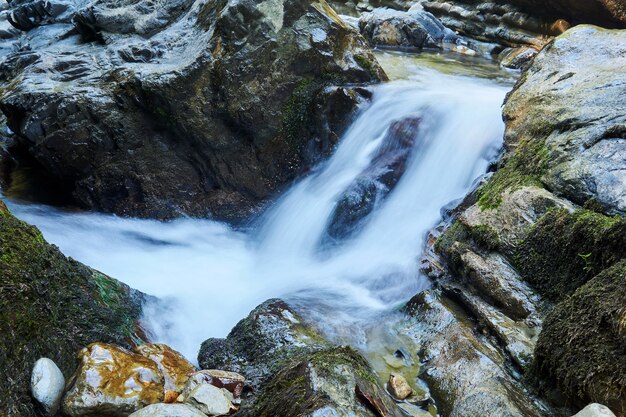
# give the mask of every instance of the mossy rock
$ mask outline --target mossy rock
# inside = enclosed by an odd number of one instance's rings
[[[622,416],[626,414],[626,261],[622,261],[598,275],[577,290],[571,297],[560,303],[546,319],[536,347],[533,373],[541,382],[542,389],[547,392],[558,390],[572,405],[581,407],[591,402],[598,402],[607,405],[618,415]]]
[[[29,393],[31,372],[34,362],[41,357],[48,357],[55,361],[68,379],[76,367],[76,355],[79,350],[90,343],[99,341],[113,343],[129,347],[142,339],[138,322],[141,312],[142,295],[122,283],[66,257],[54,246],[47,243],[38,229],[15,218],[0,201],[0,335],[0,371],[4,376],[0,382],[2,397],[0,404],[0,415],[15,416],[32,416],[38,413]]]
[[[529,235],[517,248],[512,260],[523,278],[551,300],[558,301],[572,294],[581,286],[605,269],[626,257],[626,218],[622,216],[611,217],[584,209],[571,213],[563,208],[550,211],[538,222],[533,227]]]
[[[287,363],[268,383],[263,390],[252,410],[244,412],[244,416],[248,415],[258,417],[302,417],[316,415],[330,415],[344,417],[357,415],[362,417],[383,415],[391,417],[402,415],[388,395],[378,383],[369,365],[361,355],[350,347],[336,347],[296,357]]]

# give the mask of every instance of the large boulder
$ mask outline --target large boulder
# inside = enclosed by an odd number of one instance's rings
[[[249,316],[237,324],[226,339],[209,339],[202,344],[198,360],[202,368],[219,368],[239,372],[250,382],[251,391],[247,393],[237,415],[245,417],[291,417],[330,416],[347,417],[356,415],[367,417],[385,416],[396,417],[403,415],[380,384],[369,365],[359,353],[348,347],[337,347],[322,338],[319,333],[282,300],[274,299],[265,302],[252,311]]]
[[[1,401],[0,414],[14,416],[35,416],[34,405],[29,391],[31,371],[36,361],[42,357],[50,358],[56,363],[67,379],[76,369],[75,353],[87,344],[97,341],[107,341],[130,347],[136,341],[141,340],[141,330],[138,325],[141,309],[142,295],[119,282],[62,255],[57,248],[46,243],[39,230],[13,217],[4,204],[0,203],[0,332],[3,336],[0,340],[0,370],[5,377],[0,382]]]
[[[372,45],[377,46],[427,48],[441,49],[444,43],[454,44],[461,39],[452,30],[447,28],[434,16],[430,13],[422,10],[412,8],[407,12],[384,8],[379,8],[362,15],[359,20],[359,29],[364,36]]]
[[[362,37],[342,20],[324,1],[242,0],[153,2],[145,0],[96,1],[76,8],[70,23],[55,21],[28,31],[21,40],[23,48],[0,62],[0,106],[18,139],[12,151],[26,162],[40,167],[81,206],[120,214],[167,218],[183,213],[238,218],[330,151],[362,97],[369,94],[358,87],[386,78]]]
[[[535,158],[526,170],[534,170],[543,184],[552,191],[580,204],[594,198],[608,213],[626,212],[626,104],[622,98],[626,95],[626,73],[622,70],[626,64],[626,31],[609,31],[590,26],[579,26],[558,37],[535,58],[529,70],[525,72],[506,101],[503,113],[506,123],[505,143],[508,149],[518,148],[530,150]]]

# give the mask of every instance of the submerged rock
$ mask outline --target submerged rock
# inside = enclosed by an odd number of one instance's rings
[[[33,397],[43,408],[47,416],[54,416],[59,409],[65,387],[65,379],[61,371],[53,361],[47,358],[40,358],[35,363],[31,378],[31,390]]]
[[[98,343],[94,343],[83,349],[79,354],[80,365],[72,380],[71,385],[63,401],[63,412],[71,417],[79,417],[92,415],[105,416],[127,416],[147,405],[163,401],[164,391],[163,378],[156,363],[145,357],[115,346]]]
[[[44,355],[54,361],[67,378],[76,370],[76,352],[86,345],[95,341],[106,341],[130,347],[134,341],[140,341],[142,333],[137,324],[140,316],[142,295],[123,284],[62,255],[57,248],[46,243],[39,230],[13,217],[4,204],[0,202],[0,318],[0,371],[7,377],[0,380],[0,391],[2,395],[0,414],[4,415],[29,417],[36,415],[30,393],[30,377],[34,362]]]
[[[408,382],[404,376],[395,373],[391,373],[388,383],[388,388],[391,393],[396,399],[400,400],[404,400],[413,394],[413,391]]]
[[[186,214],[232,218],[247,216],[254,206],[330,152],[359,102],[370,93],[358,87],[386,78],[362,37],[340,19],[325,1],[221,1],[181,0],[160,4],[145,0],[76,2],[70,23],[44,20],[23,36],[21,53],[11,53],[0,64],[0,80],[3,84],[0,105],[18,139],[12,154],[24,155],[41,168],[81,206],[119,214],[165,218]]]

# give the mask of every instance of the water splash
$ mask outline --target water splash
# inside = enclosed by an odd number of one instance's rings
[[[154,332],[158,341],[169,344],[194,359],[202,341],[209,337],[222,337],[256,305],[268,298],[281,297],[288,299],[306,316],[324,324],[324,330],[333,337],[342,338],[355,334],[354,325],[382,316],[430,284],[420,275],[417,262],[428,230],[439,221],[442,207],[467,193],[476,179],[484,173],[500,147],[503,134],[500,107],[508,88],[494,82],[418,68],[407,81],[396,81],[377,87],[371,104],[360,113],[331,158],[293,186],[248,231],[237,231],[224,224],[208,220],[183,219],[165,223],[147,220],[125,219],[107,215],[63,212],[46,206],[8,202],[16,216],[38,226],[49,241],[59,246],[64,253],[125,282],[133,287],[166,300],[166,309],[150,306],[145,321]],[[420,119],[404,173],[395,187],[362,222],[358,231],[329,247],[324,238],[340,197],[369,167],[390,136],[387,131],[392,124],[407,117]]]

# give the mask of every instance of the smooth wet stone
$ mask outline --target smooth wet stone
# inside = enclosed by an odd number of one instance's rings
[[[135,352],[150,359],[155,362],[164,379],[164,388],[166,392],[171,392],[180,393],[184,387],[189,378],[196,370],[195,366],[188,361],[178,352],[166,345],[162,344],[144,344],[134,348]],[[167,400],[164,402],[172,402]],[[178,395],[176,393],[175,399]]]
[[[119,347],[100,343],[94,343],[83,349],[79,354],[80,365],[73,378],[73,382],[63,401],[63,412],[71,417],[79,417],[87,415],[110,416],[115,417],[128,415],[147,405],[163,401],[164,391],[163,378],[155,362],[141,355],[136,354]]]
[[[51,359],[45,358],[40,358],[35,364],[32,372],[31,381],[31,390],[33,397],[43,408],[48,416],[52,416],[56,414],[60,406],[65,385],[65,379],[61,371],[58,367]]]
[[[239,408],[233,404],[233,397],[230,392],[223,388],[218,388],[210,384],[201,384],[193,388],[189,394],[185,397],[184,402],[199,410],[209,416],[217,416],[230,414]]]
[[[615,414],[607,407],[603,405],[596,403],[592,403],[594,404],[590,404],[572,417],[615,417]]]
[[[129,417],[206,417],[206,415],[198,409],[186,404],[151,404],[131,414]]]
[[[396,399],[400,400],[404,400],[412,395],[413,391],[411,387],[405,377],[399,374],[395,373],[391,373],[389,379],[388,384],[388,388],[390,392]]]

